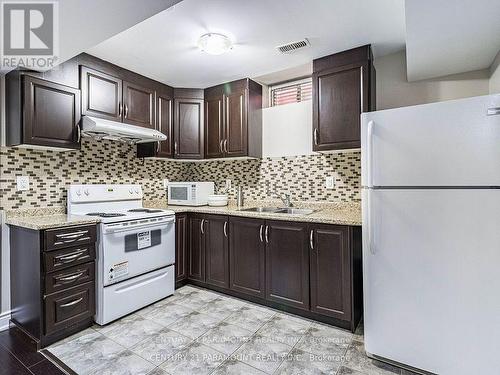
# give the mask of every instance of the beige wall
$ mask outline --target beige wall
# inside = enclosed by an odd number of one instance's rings
[[[500,93],[500,51],[499,51],[490,69],[490,74],[489,89],[489,93],[492,94],[496,93]]]
[[[375,64],[377,76],[377,108],[378,110],[447,100],[488,94],[490,89],[489,86],[489,79],[490,73],[488,69],[483,70],[447,76],[429,80],[414,82],[408,82],[406,75],[406,59],[405,50],[400,52],[375,59]],[[500,71],[496,73],[500,76]]]

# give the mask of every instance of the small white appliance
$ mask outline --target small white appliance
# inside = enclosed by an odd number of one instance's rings
[[[226,206],[228,205],[228,195],[226,194],[213,194],[208,196],[208,205],[211,206],[217,207]]]
[[[95,321],[101,325],[108,323],[134,311],[173,294],[174,290],[175,236],[175,215],[173,211],[167,210],[142,208],[142,190],[140,185],[71,185],[68,190],[68,214],[96,216],[102,221],[98,227],[98,247],[96,267],[97,282],[96,287],[97,296]]]
[[[116,140],[133,144],[139,143],[156,142],[163,141],[167,139],[166,135],[157,130],[123,123],[89,116],[83,116],[82,119],[81,129],[82,135],[95,138],[102,139]]]
[[[442,375],[488,374],[499,373],[500,359],[497,340],[500,335],[500,272],[500,95],[491,95],[362,114],[362,171],[364,318],[365,350],[373,357]]]
[[[169,182],[167,186],[168,204],[173,205],[202,206],[208,204],[208,196],[214,194],[215,187],[213,182]]]

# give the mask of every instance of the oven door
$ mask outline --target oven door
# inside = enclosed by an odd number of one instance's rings
[[[168,186],[168,203],[175,205],[191,205],[191,188],[192,190],[191,184],[173,184]]]
[[[173,264],[175,260],[175,217],[162,217],[140,220],[133,222],[123,222],[104,225],[100,253],[100,265],[103,278],[104,286],[116,283]]]

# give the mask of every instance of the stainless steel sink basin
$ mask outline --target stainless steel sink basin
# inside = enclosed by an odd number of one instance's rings
[[[311,209],[295,208],[286,208],[266,207],[254,207],[250,208],[242,209],[241,211],[253,212],[262,213],[275,213],[282,214],[303,215],[308,215],[314,212],[315,211]]]
[[[275,213],[279,213],[296,215],[308,215],[314,212],[315,211],[311,209],[295,208],[282,208],[284,209],[279,209],[281,210]]]
[[[282,208],[270,207],[254,207],[250,208],[242,209],[241,211],[253,212],[264,213],[276,213],[283,209]]]

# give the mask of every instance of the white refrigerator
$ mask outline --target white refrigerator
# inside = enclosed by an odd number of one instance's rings
[[[500,374],[500,95],[491,95],[373,112],[362,114],[362,175],[364,303],[365,349],[368,355],[429,372],[446,375],[475,374]]]

